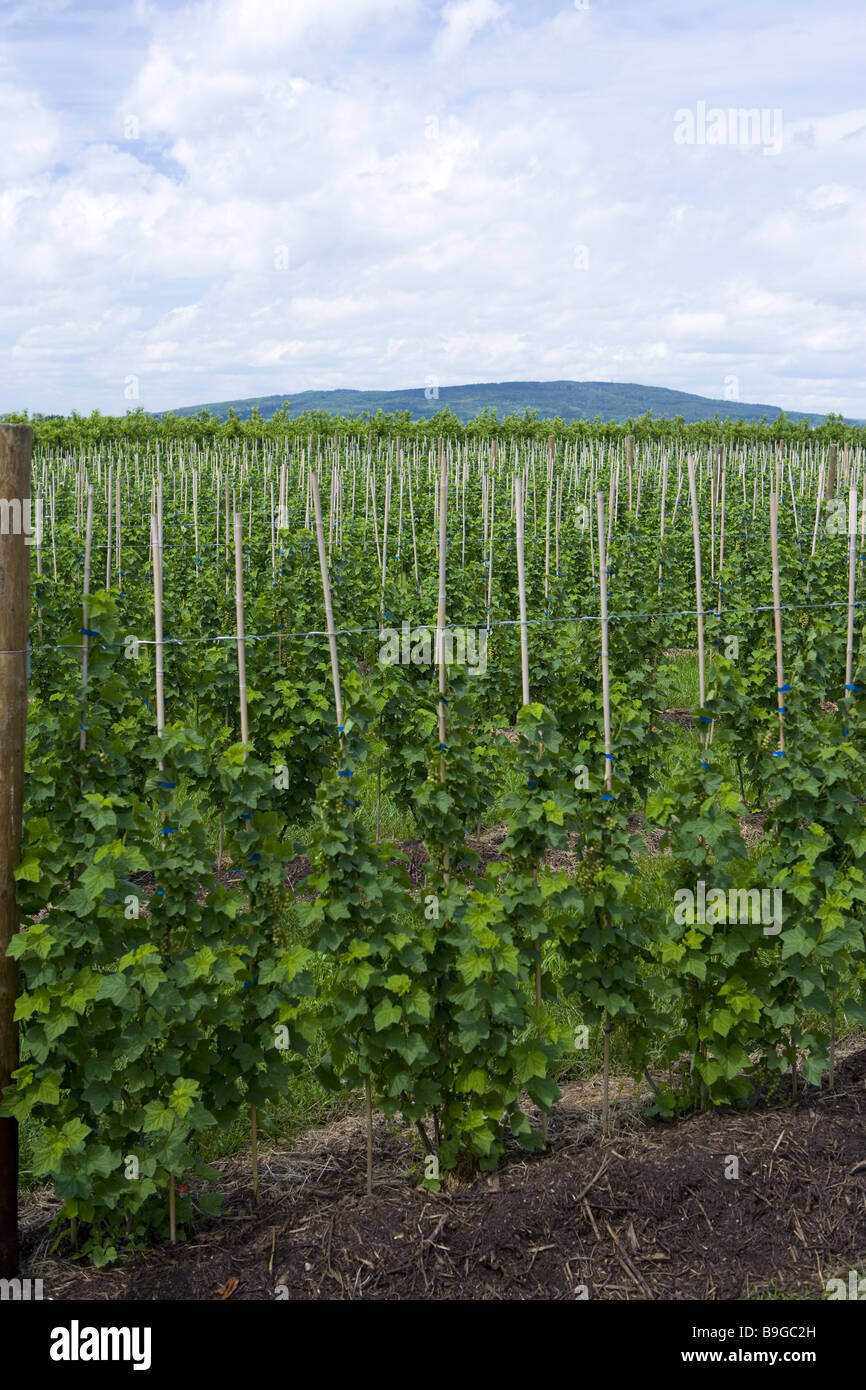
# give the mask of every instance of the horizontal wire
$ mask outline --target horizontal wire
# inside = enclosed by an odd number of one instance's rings
[[[813,609],[864,607],[866,600],[857,600],[852,606],[845,601],[780,605],[778,611],[773,604],[744,608],[677,610],[608,614],[608,622],[631,619],[671,617],[717,617],[767,612]],[[327,638],[345,635],[363,635],[386,632],[401,634],[401,629],[378,625],[374,627],[293,632],[277,632],[261,634],[245,634],[242,641],[249,642],[282,638],[288,640],[309,637]],[[236,634],[186,638],[165,637],[161,640],[134,637],[132,633],[126,641],[110,642],[100,639],[100,644],[105,650],[125,648],[131,638],[137,645],[154,646],[215,644],[240,640]],[[443,631],[468,630],[487,631],[497,627],[518,627],[524,625],[519,618],[478,623],[448,624]],[[581,622],[602,622],[600,614],[563,617],[549,617],[526,619],[525,626]],[[43,643],[32,647],[33,652],[53,650],[82,650],[83,644]],[[410,630],[434,633],[439,630],[436,624],[410,623]]]

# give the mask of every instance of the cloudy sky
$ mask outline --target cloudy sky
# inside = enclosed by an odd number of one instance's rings
[[[393,388],[497,380],[564,378],[640,382],[800,409],[866,416],[866,87],[866,7],[861,0],[473,0],[128,0],[0,0],[0,410],[122,412],[336,386]],[[742,125],[732,108],[760,112]]]

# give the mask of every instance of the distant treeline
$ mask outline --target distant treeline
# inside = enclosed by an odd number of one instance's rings
[[[73,412],[69,417],[11,412],[0,416],[6,423],[31,423],[36,446],[65,449],[104,444],[143,446],[153,442],[195,442],[204,445],[238,439],[255,444],[267,441],[298,440],[314,435],[366,438],[398,437],[407,444],[439,437],[507,439],[528,436],[574,441],[618,440],[630,434],[639,440],[669,439],[692,444],[723,440],[746,443],[783,441],[866,444],[866,426],[846,423],[842,415],[830,415],[815,427],[807,419],[792,421],[782,413],[771,419],[749,421],[714,418],[689,423],[681,416],[668,418],[647,413],[620,423],[597,418],[567,422],[560,418],[539,418],[539,411],[531,409],[499,419],[496,409],[487,409],[465,422],[447,408],[424,420],[413,419],[410,411],[363,413],[350,418],[317,411],[290,417],[287,404],[266,419],[256,410],[245,420],[231,409],[224,419],[206,410],[183,417],[168,413],[158,417],[139,408],[120,416],[107,416],[95,411],[86,417]]]

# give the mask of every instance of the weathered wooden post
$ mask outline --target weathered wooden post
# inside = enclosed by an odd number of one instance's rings
[[[14,1015],[18,984],[17,963],[7,955],[7,947],[18,926],[14,871],[20,857],[27,704],[27,653],[30,594],[30,512],[32,431],[29,426],[0,425],[0,1099],[18,1063],[18,1030]],[[0,1119],[0,1278],[14,1277],[19,1265],[18,1222],[18,1125],[15,1119]]]

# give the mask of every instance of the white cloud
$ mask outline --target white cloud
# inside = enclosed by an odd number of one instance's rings
[[[632,0],[579,12],[557,0],[519,7],[475,0],[434,11],[415,0],[300,0],[286,7],[264,0],[174,1],[131,9],[109,45],[103,12],[59,5],[51,9],[65,66],[96,52],[115,105],[107,110],[102,90],[64,98],[61,69],[34,70],[26,6],[4,31],[6,62],[0,73],[0,408],[125,410],[124,378],[137,375],[145,409],[327,386],[392,387],[479,380],[568,377],[643,381],[720,396],[728,373],[738,374],[741,398],[864,416],[862,251],[866,229],[860,71],[866,22],[814,13],[792,28],[786,6],[768,3],[759,29],[744,0],[719,9],[669,0],[656,9]],[[757,149],[677,146],[672,113],[700,100],[712,105],[783,108],[785,149],[770,161]],[[138,118],[137,138],[122,138],[130,114]]]
[[[441,61],[448,61],[459,55],[469,44],[479,31],[504,15],[507,10],[495,0],[456,0],[445,6],[443,12],[444,26],[435,43],[435,55]]]

